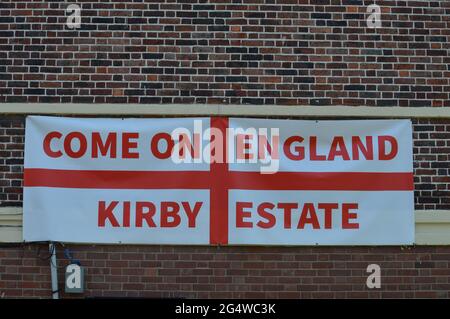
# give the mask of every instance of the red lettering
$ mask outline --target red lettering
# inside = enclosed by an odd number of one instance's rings
[[[372,160],[374,159],[373,150],[373,140],[372,136],[367,136],[366,139],[366,146],[364,146],[359,136],[352,136],[352,154],[353,160],[359,160],[359,153],[361,152],[366,160]]]
[[[286,157],[292,160],[302,160],[305,158],[305,154],[304,147],[302,146],[294,146],[295,154],[291,152],[291,147],[293,143],[302,143],[304,139],[302,137],[298,136],[292,136],[287,139],[286,140],[283,146],[284,154],[285,152]]]
[[[143,220],[145,220],[148,226],[151,227],[156,227],[156,225],[153,220],[153,216],[154,216],[156,212],[156,208],[154,204],[150,202],[137,202],[136,205],[136,227],[142,227],[143,225]]]
[[[160,226],[163,227],[176,227],[180,224],[181,220],[181,219],[178,213],[180,209],[179,205],[175,202],[161,202],[161,214],[160,218],[161,218]]]
[[[359,223],[355,222],[356,223],[351,223],[350,220],[352,219],[356,219],[357,217],[357,213],[355,212],[350,212],[351,209],[358,209],[358,204],[356,203],[343,203],[342,206],[342,228],[345,229],[359,229]]]
[[[323,209],[324,211],[324,228],[327,229],[331,229],[332,227],[332,213],[334,209],[338,209],[339,205],[336,203],[319,203],[318,206],[319,209]]]
[[[106,220],[108,219],[112,226],[115,227],[120,227],[119,223],[115,217],[113,212],[114,210],[117,206],[119,202],[118,201],[114,201],[110,203],[107,208],[105,201],[99,201],[98,212],[98,226],[101,227],[105,227]]]
[[[379,156],[379,160],[390,160],[394,158],[397,155],[398,151],[398,144],[396,139],[392,136],[379,136],[378,140]],[[387,154],[386,147],[386,142],[390,143],[391,147],[389,154],[388,152]]]
[[[315,136],[311,136],[310,139],[310,157],[311,161],[324,161],[326,160],[326,156],[324,155],[318,155],[317,152],[317,137]]]
[[[258,159],[265,159],[266,157],[266,151],[268,155],[274,159],[279,159],[278,149],[279,143],[279,136],[277,135],[272,136],[272,140],[273,148],[269,141],[265,135],[259,135],[258,138]]]
[[[251,228],[253,227],[253,223],[248,221],[244,221],[244,218],[250,218],[252,213],[248,211],[244,211],[245,208],[252,208],[253,204],[250,202],[237,202],[236,205],[236,227],[239,228]]]
[[[139,137],[139,133],[123,133],[122,136],[122,158],[126,158],[128,159],[135,158],[139,158],[139,153],[137,152],[131,152],[132,149],[136,149],[138,145],[139,144],[135,141],[131,141],[134,139],[138,139]]]
[[[247,151],[251,150],[251,143],[247,143],[249,139],[252,139],[253,135],[251,134],[237,134],[236,138],[237,140],[236,153],[237,159],[253,159],[254,154],[246,152]]]
[[[53,151],[51,148],[51,141],[54,139],[60,139],[62,136],[63,135],[59,132],[54,131],[49,133],[45,136],[45,137],[43,141],[43,149],[47,156],[54,158],[57,158],[62,156],[63,154],[60,150],[56,151]]]
[[[268,209],[272,210],[275,206],[274,204],[266,202],[264,202],[259,205],[257,209],[259,216],[265,219],[267,221],[258,221],[257,224],[258,227],[268,229],[266,228],[271,228],[275,225],[276,221],[276,219],[274,215],[266,211],[266,209]]]
[[[102,156],[106,156],[109,152],[109,157],[112,158],[116,158],[117,156],[117,133],[109,133],[107,136],[105,143],[103,143],[101,136],[99,132],[93,132],[92,135],[92,158],[98,158],[98,155],[99,151]]]
[[[200,158],[200,152],[201,154],[200,145],[200,135],[198,134],[194,134],[194,141],[192,144],[190,137],[186,134],[180,134],[179,139],[179,154],[180,158],[185,158],[185,150],[187,150],[190,154],[191,158],[196,159]]]
[[[283,209],[284,211],[284,228],[286,229],[290,229],[291,227],[291,223],[292,209],[296,209],[298,208],[298,204],[296,203],[278,203],[277,208],[279,209]]]
[[[79,158],[83,156],[86,152],[87,148],[87,141],[85,136],[80,132],[71,132],[65,137],[64,142],[64,150],[67,155],[72,158]],[[76,139],[79,143],[79,148],[76,152],[73,148],[72,143],[72,141]]]
[[[122,227],[130,227],[130,203],[129,201],[125,201],[123,204],[123,222]]]
[[[151,149],[152,153],[156,158],[161,159],[166,159],[170,158],[173,150],[174,144],[174,142],[170,134],[166,133],[159,133],[155,135],[154,135],[151,141]],[[159,149],[159,141],[161,140],[165,140],[167,144],[167,148],[163,153]]]
[[[188,227],[190,228],[194,228],[196,224],[196,219],[199,212],[203,203],[201,202],[196,202],[193,210],[190,207],[189,202],[182,202],[182,205],[188,218]]]
[[[302,210],[297,228],[299,229],[303,229],[304,228],[306,224],[312,224],[313,229],[320,229],[320,226],[313,203],[305,203],[302,209]]]
[[[334,160],[336,156],[341,156],[344,161],[350,160],[350,157],[347,150],[345,145],[344,138],[341,136],[338,136],[334,137],[332,142],[330,151],[327,159],[332,161]]]

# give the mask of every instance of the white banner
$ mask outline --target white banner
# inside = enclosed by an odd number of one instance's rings
[[[412,244],[414,240],[414,213],[411,122],[407,120],[316,121],[209,118],[123,119],[71,118],[28,116],[26,123],[24,185],[24,241],[54,241],[84,243],[170,244],[195,245],[394,245]]]

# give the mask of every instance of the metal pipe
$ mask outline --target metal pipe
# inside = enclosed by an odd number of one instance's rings
[[[51,273],[52,294],[52,298],[55,299],[59,299],[58,283],[57,274],[57,266],[56,251],[56,247],[54,243],[50,242],[49,245],[49,251],[51,255],[50,261]]]

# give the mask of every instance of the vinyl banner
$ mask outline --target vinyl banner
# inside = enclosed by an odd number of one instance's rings
[[[414,211],[412,151],[412,129],[410,120],[351,120],[327,121],[277,120],[215,117],[211,118],[173,118],[129,119],[74,118],[28,116],[26,123],[24,185],[24,241],[55,241],[81,243],[169,244],[184,245],[393,245],[413,244],[414,239]]]

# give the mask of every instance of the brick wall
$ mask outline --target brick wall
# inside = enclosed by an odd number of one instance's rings
[[[450,209],[450,120],[433,120],[422,119],[418,120],[413,120],[413,138],[415,197],[415,208],[420,210],[423,209]]]
[[[432,298],[450,298],[450,247],[298,247],[294,248],[280,247],[219,247],[127,246],[84,246],[69,246],[75,259],[79,259],[86,268],[86,291],[83,297],[211,298]],[[49,261],[40,259],[48,256],[47,246],[28,245],[24,246],[0,248],[0,297],[51,297],[50,272]],[[373,262],[381,266],[381,289],[370,290],[366,286],[366,267]],[[58,266],[62,267],[68,264],[58,245]],[[63,289],[63,271],[59,270],[60,289]]]
[[[111,103],[187,103],[334,105],[398,106],[450,106],[450,58],[449,53],[450,21],[450,1],[376,1],[382,8],[382,29],[368,29],[366,23],[366,7],[375,1],[339,0],[264,0],[161,1],[139,0],[123,2],[118,0],[29,1],[1,0],[0,5],[0,102]],[[205,247],[77,245],[69,247],[87,269],[87,296],[202,297],[278,297],[301,298],[326,297],[433,297],[450,298],[450,247],[429,247]],[[450,209],[450,120],[414,119],[415,209]],[[49,268],[45,245],[8,245],[0,246],[0,297],[51,297]],[[24,116],[0,115],[0,206],[22,206],[22,187]],[[382,290],[368,290],[365,285],[367,264],[376,263],[382,267]],[[70,30],[65,26],[67,15],[65,8],[73,2],[82,7],[82,29]],[[67,264],[58,245],[59,267]]]
[[[382,8],[382,29],[368,29],[366,8],[373,0],[261,0],[125,1],[114,0],[32,1],[0,1],[0,102],[163,103],[227,103],[260,104],[412,106],[450,106],[449,64],[450,2],[445,0],[401,1],[376,1]],[[68,30],[66,7],[74,3],[81,5],[82,27],[77,30]]]
[[[23,117],[8,117],[4,115],[0,115],[0,206],[22,206],[22,200],[23,166],[24,158],[24,125],[25,121]]]

